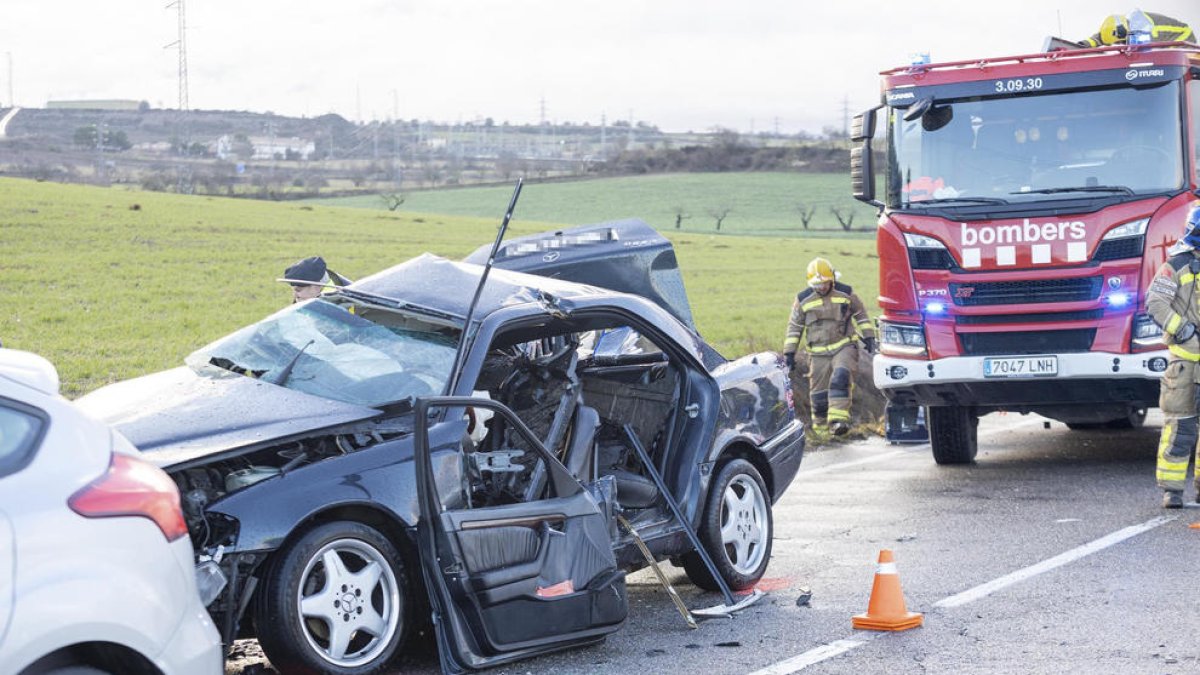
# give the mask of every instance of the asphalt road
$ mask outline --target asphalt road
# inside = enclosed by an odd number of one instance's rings
[[[1132,431],[1072,431],[1036,416],[992,415],[981,420],[978,464],[964,467],[936,467],[927,446],[891,446],[878,438],[808,453],[797,479],[774,510],[776,537],[763,600],[734,619],[708,621],[689,631],[649,570],[629,577],[630,618],[625,628],[600,644],[496,668],[490,673],[753,673],[932,673],[1200,673],[1200,636],[1196,629],[1200,531],[1187,526],[1200,519],[1200,507],[1164,512],[1154,482],[1154,456],[1161,417],[1152,412],[1145,428]],[[866,611],[880,549],[893,549],[909,610],[925,613],[925,626],[900,633],[855,631],[850,616]],[[719,604],[720,595],[698,592],[678,569],[665,567],[692,608]],[[437,673],[437,662],[428,654],[409,659],[402,672]],[[249,643],[246,657],[229,664],[231,675],[259,661]],[[811,601],[798,607],[804,589],[811,589]]]

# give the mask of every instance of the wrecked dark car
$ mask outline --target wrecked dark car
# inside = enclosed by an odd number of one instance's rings
[[[113,425],[177,482],[193,544],[202,594],[228,646],[237,637],[255,637],[279,671],[377,673],[401,653],[414,628],[433,623],[444,670],[485,667],[602,638],[621,627],[628,613],[623,574],[646,564],[617,514],[640,533],[657,559],[675,561],[701,588],[717,588],[632,446],[641,444],[711,554],[723,579],[736,589],[750,587],[765,573],[773,541],[771,507],[793,480],[805,442],[780,356],[770,351],[728,362],[696,335],[670,243],[640,221],[625,221],[515,239],[501,248],[468,326],[463,325],[483,267],[424,255],[324,296],[289,307],[194,352],[183,367],[101,388],[79,403]]]

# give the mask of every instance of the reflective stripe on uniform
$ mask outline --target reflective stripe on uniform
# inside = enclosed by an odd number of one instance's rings
[[[1179,314],[1173,313],[1163,328],[1164,332],[1168,334],[1174,334],[1182,323],[1182,318]]]
[[[800,341],[800,336],[793,336],[785,338],[784,346],[798,345]]]
[[[826,298],[821,298],[810,301],[801,305],[800,310],[806,312],[817,307],[821,306]],[[832,304],[850,304],[850,298],[834,296],[827,298]]]
[[[1190,352],[1180,345],[1176,344],[1173,344],[1168,346],[1169,351],[1173,354],[1183,359],[1194,362],[1200,362],[1200,354]]]
[[[850,411],[831,407],[830,408],[827,413],[827,418],[831,421],[849,421],[850,417],[849,412]]]
[[[856,326],[861,329],[873,328],[873,323],[868,319],[864,319],[856,322]]]
[[[1180,274],[1177,280],[1180,286],[1187,285],[1185,284],[1192,283],[1196,279],[1196,275],[1189,272]]]
[[[809,353],[819,354],[837,350],[851,341],[850,337],[847,337],[826,346],[815,346],[810,344],[806,348]],[[1194,360],[1200,360],[1200,355],[1198,355]]]
[[[1190,440],[1178,438],[1189,418],[1181,418],[1177,420],[1169,419],[1165,422],[1161,433],[1157,456],[1156,469],[1156,480],[1159,486],[1168,489],[1182,489],[1187,476],[1187,471],[1194,438]],[[1174,445],[1182,442],[1189,446],[1180,458],[1170,453]]]

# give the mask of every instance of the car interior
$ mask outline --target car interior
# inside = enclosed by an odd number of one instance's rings
[[[534,326],[513,326],[494,337],[475,387],[476,392],[509,407],[580,482],[592,485],[609,476],[615,489],[614,504],[631,522],[654,522],[664,516],[658,488],[638,460],[629,436],[634,434],[662,471],[667,451],[675,441],[678,404],[684,380],[666,352],[621,319],[612,317]],[[534,501],[546,494],[546,470],[537,456],[500,416],[483,417],[467,411],[472,439],[466,444],[463,503],[469,508]]]

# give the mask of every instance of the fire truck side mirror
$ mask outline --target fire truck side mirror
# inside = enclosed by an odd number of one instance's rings
[[[881,208],[883,204],[875,199],[875,176],[871,143],[874,136],[877,107],[855,116],[852,123],[850,137],[852,142],[860,144],[850,150],[852,194],[854,198]]]
[[[860,143],[866,140],[870,140],[874,136],[875,130],[876,109],[872,109],[855,116],[852,120],[850,132],[850,140],[856,143]]]

